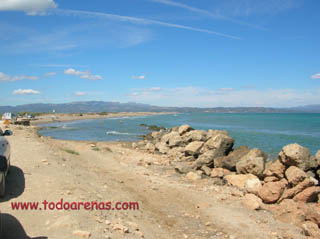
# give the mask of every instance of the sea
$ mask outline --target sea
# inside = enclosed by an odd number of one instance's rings
[[[308,148],[313,155],[320,149],[320,114],[297,113],[182,113],[180,114],[156,115],[151,116],[131,117],[112,118],[51,123],[42,125],[42,129],[38,132],[44,136],[51,136],[52,138],[69,140],[84,141],[137,141],[141,139],[141,136],[151,132],[141,124],[162,126],[168,128],[185,124],[189,124],[195,129],[200,129],[204,130],[213,129],[220,129],[227,130],[231,136],[235,139],[235,147],[243,145],[247,145],[251,148],[258,148],[268,153],[269,158],[275,157],[281,150],[283,146],[293,143],[297,143]]]

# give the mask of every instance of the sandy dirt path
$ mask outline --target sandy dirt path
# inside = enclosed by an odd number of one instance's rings
[[[0,200],[0,209],[2,213],[4,228],[4,233],[0,239],[11,238],[15,239],[26,238],[82,238],[86,236],[86,232],[90,232],[90,238],[193,238],[304,238],[299,229],[294,226],[276,221],[270,212],[264,211],[251,211],[243,207],[240,202],[239,192],[232,188],[213,185],[209,180],[201,180],[197,182],[189,182],[169,167],[161,166],[156,163],[164,159],[159,156],[135,151],[115,143],[76,142],[55,140],[44,137],[39,137],[33,127],[13,127],[14,135],[8,138],[12,148],[12,167],[7,179],[7,196]],[[66,202],[89,202],[93,201],[104,202],[139,202],[139,210],[43,210],[12,210],[11,203],[18,202],[41,202],[45,200],[52,202],[58,202],[62,199]],[[78,229],[80,235],[74,235]]]

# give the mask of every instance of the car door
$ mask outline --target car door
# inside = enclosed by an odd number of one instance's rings
[[[2,136],[0,136],[0,155],[1,155],[5,156],[9,161],[10,155],[10,147],[8,141]]]

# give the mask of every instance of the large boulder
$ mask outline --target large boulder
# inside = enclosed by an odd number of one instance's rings
[[[278,179],[282,179],[284,177],[284,173],[286,168],[286,166],[279,161],[281,160],[276,160],[276,161],[268,163],[266,163],[265,168],[265,169],[264,173],[263,173],[265,177],[276,177]]]
[[[295,143],[296,144],[290,144],[284,147],[283,148],[281,152],[279,154],[279,158],[282,163],[287,166],[296,166],[304,171],[307,171],[310,167],[310,153],[309,149],[300,145]]]
[[[192,171],[194,171],[192,167],[189,163],[185,162],[180,162],[176,164],[175,167],[175,171],[181,174],[186,174]]]
[[[219,134],[223,134],[224,135],[229,136],[229,133],[225,130],[215,130],[209,129],[207,133],[207,137],[210,138],[211,138]]]
[[[203,153],[209,150],[217,150],[220,152],[221,156],[226,155],[231,151],[234,144],[234,139],[229,136],[222,134],[218,134],[213,137],[212,137],[206,142],[201,150],[201,153]]]
[[[223,178],[224,176],[232,174],[229,170],[222,168],[215,168],[211,170],[210,176],[213,178]]]
[[[261,189],[262,185],[261,181],[257,178],[251,178],[253,179],[248,179],[245,184],[245,189],[248,193],[252,193],[253,194],[258,195],[259,190]]]
[[[194,172],[189,172],[185,177],[190,181],[196,181],[201,179],[201,176],[198,174]]]
[[[236,171],[236,165],[244,155],[246,155],[249,151],[248,147],[246,146],[241,146],[236,148],[232,151],[226,156],[222,159],[221,163],[221,167],[225,168],[232,171]]]
[[[213,164],[215,168],[223,168],[223,161],[225,158],[225,156],[221,156],[221,154],[217,154],[220,155],[215,158],[214,159],[214,164]],[[214,149],[213,151],[215,151]],[[209,150],[208,152],[210,152]]]
[[[319,149],[315,155],[315,159],[317,160],[318,166],[320,166],[320,151]]]
[[[204,144],[203,142],[199,141],[195,141],[190,143],[185,147],[185,151],[186,155],[197,155],[199,154],[201,149]]]
[[[182,159],[185,154],[184,151],[184,147],[173,147],[175,148],[171,148],[167,153],[169,155],[175,157],[179,159]]]
[[[228,175],[224,177],[228,184],[236,187],[242,190],[245,190],[245,186],[248,180],[252,179],[256,179],[260,180],[254,175],[250,174],[243,175],[245,174],[242,174],[238,175]]]
[[[167,144],[162,142],[159,142],[155,144],[155,148],[161,153],[163,154],[167,154],[170,150],[170,149]]]
[[[184,137],[187,142],[198,141],[206,141],[207,137],[207,132],[202,130],[193,130],[191,131],[186,133]]]
[[[179,133],[174,131],[171,132],[162,136],[161,141],[161,142],[165,144],[169,144],[169,140],[175,137],[180,137]]]
[[[190,126],[188,125],[183,125],[179,127],[178,132],[180,135],[183,135],[188,132],[194,129]]]
[[[182,146],[185,144],[184,140],[178,133],[174,132],[171,132],[175,134],[175,135],[169,138],[169,147],[173,147]],[[177,134],[179,135],[176,135]]]
[[[244,156],[236,165],[236,169],[238,174],[251,174],[255,175],[260,178],[262,178],[264,169],[265,169],[265,162],[263,157],[256,157],[248,156]]]
[[[307,188],[315,185],[315,182],[309,178],[307,178],[303,180],[305,181],[300,182],[299,184],[292,188],[286,189],[285,190],[282,195],[280,199],[277,201],[279,202],[283,201],[285,199],[292,199],[294,196],[302,191]]]
[[[320,191],[320,187],[316,186],[312,186],[312,187],[307,188],[301,192],[296,195],[293,199],[296,201],[307,202],[317,202],[319,198]]]
[[[214,166],[214,160],[217,156],[218,157],[219,152],[216,150],[211,150],[209,151],[208,151],[203,154],[202,154],[194,161],[193,166],[195,168],[199,168],[203,166],[207,166],[211,168]]]
[[[285,171],[285,175],[289,183],[290,183],[295,186],[296,185],[303,181],[306,177],[307,179],[307,174],[302,170],[295,166],[291,166]]]
[[[311,221],[307,221],[302,224],[302,228],[306,236],[314,238],[320,238],[320,231],[318,225]]]
[[[162,131],[156,131],[151,133],[151,138],[152,136],[153,140],[158,141],[160,141],[162,137],[165,133],[165,132],[161,130]]]
[[[155,145],[149,142],[149,143],[146,144],[145,149],[152,153],[154,152],[156,148]]]
[[[257,148],[254,148],[252,149],[245,155],[239,160],[242,160],[244,158],[253,157],[253,158],[257,157],[261,157],[265,160],[263,161],[266,161],[268,157],[266,153],[261,150]]]
[[[278,182],[269,182],[264,184],[261,188],[258,193],[259,197],[263,200],[264,203],[274,203],[278,201],[278,200],[281,196],[285,188],[285,183],[281,181],[276,181]]]
[[[304,210],[300,206],[300,204],[294,201],[289,199],[284,199],[279,205],[275,211],[275,217],[279,220],[285,223],[288,223],[293,224],[299,226],[306,220],[306,214]]]
[[[320,228],[320,207],[319,203],[315,204],[306,204],[304,205],[308,205],[307,210],[305,210],[306,214],[306,220],[312,221],[313,222],[319,226]]]
[[[249,193],[244,196],[242,200],[242,204],[248,208],[248,209],[255,210],[261,209],[263,204],[262,200],[258,197],[256,195],[252,194]]]
[[[202,166],[201,169],[204,173],[205,175],[210,176],[211,172],[212,172],[212,168],[210,168],[207,166]]]
[[[275,182],[280,180],[276,177],[274,176],[268,176],[264,178],[264,182],[266,183],[271,182]]]

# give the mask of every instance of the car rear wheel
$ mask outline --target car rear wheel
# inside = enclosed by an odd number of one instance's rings
[[[4,172],[1,172],[0,175],[0,197],[4,197],[5,195],[5,176]]]

